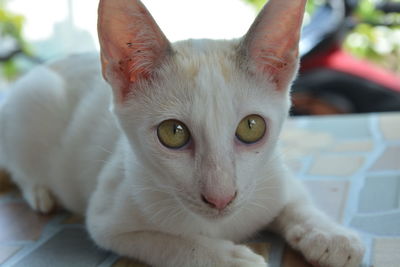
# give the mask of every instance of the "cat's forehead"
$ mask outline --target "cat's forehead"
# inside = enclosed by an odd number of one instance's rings
[[[183,88],[177,87],[189,94],[197,100],[207,102],[210,106],[217,105],[226,108],[230,105],[241,105],[238,102],[246,101],[246,105],[268,98],[275,86],[271,83],[268,89],[268,85],[259,83],[244,70],[240,68],[240,64],[241,56],[238,52],[239,40],[212,40],[204,39],[196,40],[191,39],[173,44],[176,52],[174,60],[178,77],[178,81],[185,83],[188,88]]]
[[[152,114],[156,113],[161,119],[172,118],[202,121],[212,121],[216,124],[222,124],[219,120],[237,122],[239,116],[251,113],[258,113],[268,108],[267,101],[274,97],[272,83],[270,88],[265,84],[261,84],[251,77],[244,71],[240,69],[238,60],[241,55],[237,55],[239,40],[186,40],[173,44],[174,54],[172,64],[165,65],[160,72],[161,76],[157,87],[149,90],[146,99],[153,102],[147,106]]]
[[[220,77],[228,81],[237,73],[236,69],[237,65],[238,56],[237,52],[238,40],[219,40],[197,39],[191,39],[175,43],[173,47],[176,52],[174,60],[180,71],[187,75],[186,78],[200,79],[204,76],[214,76],[214,78]]]

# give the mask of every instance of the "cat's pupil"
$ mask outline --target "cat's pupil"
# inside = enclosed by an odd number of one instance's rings
[[[251,129],[256,125],[256,121],[254,119],[250,119],[249,121],[248,119],[248,125],[249,129]]]
[[[175,134],[179,133],[183,133],[183,127],[180,125],[174,124],[173,133]]]

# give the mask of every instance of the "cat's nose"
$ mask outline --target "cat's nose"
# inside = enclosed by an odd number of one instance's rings
[[[236,190],[233,194],[229,194],[225,196],[223,195],[219,195],[215,196],[206,194],[202,194],[201,196],[203,201],[211,207],[216,209],[221,210],[225,209],[236,197],[237,193],[237,191]]]

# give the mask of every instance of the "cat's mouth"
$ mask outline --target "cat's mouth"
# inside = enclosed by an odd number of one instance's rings
[[[226,219],[230,217],[234,212],[235,209],[231,208],[227,208],[223,210],[207,209],[198,209],[195,211],[194,212],[204,218],[208,220],[214,221]]]
[[[234,208],[231,208],[227,207],[226,209],[222,210],[211,210],[210,212],[203,215],[205,217],[208,219],[212,220],[216,220],[225,219],[231,216],[234,212]]]
[[[223,209],[218,209],[211,206],[207,203],[200,197],[196,199],[188,197],[184,197],[181,201],[186,208],[192,213],[203,218],[210,220],[220,220],[228,218],[234,214],[239,208],[235,200]]]

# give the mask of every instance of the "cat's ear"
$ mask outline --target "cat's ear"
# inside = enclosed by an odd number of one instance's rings
[[[301,30],[302,21],[306,3],[306,0],[269,0],[257,17],[247,33],[243,38],[240,48],[240,56],[244,58],[244,63],[250,72],[257,72],[271,77],[272,81],[276,83],[278,90],[286,90],[289,86],[298,67],[298,46]]]
[[[101,50],[101,59],[103,76],[112,86],[118,102],[123,102],[135,87],[134,84],[142,80],[151,79],[153,74],[156,69],[171,52],[171,47],[169,42],[149,12],[140,0],[101,0],[99,5],[98,16],[98,31]]]

